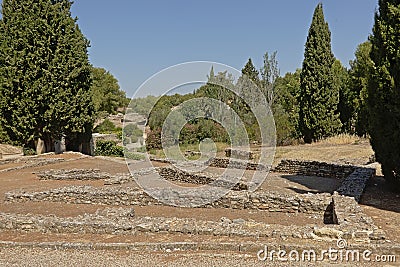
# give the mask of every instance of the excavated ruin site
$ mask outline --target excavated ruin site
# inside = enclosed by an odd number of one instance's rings
[[[214,158],[208,161],[205,169],[198,172],[190,172],[177,168],[174,162],[168,160],[152,159],[153,167],[149,169],[143,161],[129,162],[132,175],[123,159],[99,157],[90,157],[74,153],[65,153],[61,155],[48,155],[20,158],[0,161],[0,249],[18,247],[61,249],[155,251],[172,253],[176,251],[206,252],[244,252],[254,256],[265,244],[277,248],[295,248],[301,250],[326,246],[335,246],[338,240],[345,240],[350,248],[372,248],[376,251],[399,252],[399,247],[390,241],[391,236],[375,223],[373,219],[365,213],[359,202],[369,179],[375,176],[375,169],[361,166],[336,164],[312,161],[283,160],[274,167],[259,188],[253,192],[249,191],[249,178],[255,170],[268,171],[268,167],[232,158]],[[221,179],[212,186],[231,189],[223,197],[200,207],[178,207],[166,205],[146,193],[135,181],[145,175],[158,174],[164,179],[185,187],[197,187],[214,182],[230,161],[235,168],[244,172],[244,177],[234,184]],[[175,196],[179,199],[179,191]]]

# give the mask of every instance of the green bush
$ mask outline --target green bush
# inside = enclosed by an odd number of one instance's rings
[[[124,146],[130,144],[131,143],[131,139],[127,137],[123,137],[122,141]]]
[[[124,131],[124,135],[128,137],[133,137],[131,136],[139,137],[143,136],[143,131],[139,129],[139,127],[135,124],[128,124],[130,125],[126,125],[123,130]]]
[[[31,156],[36,155],[36,151],[34,149],[26,147],[24,147],[23,150],[23,155],[26,156]]]
[[[118,130],[115,126],[109,119],[105,119],[104,121],[94,128],[93,132],[96,133],[101,133],[103,134],[112,133]]]
[[[117,127],[114,133],[116,134],[118,139],[121,140],[123,140],[123,132],[122,128],[118,127]]]
[[[109,156],[124,157],[124,150],[122,146],[118,146],[115,141],[112,141],[100,140],[96,142],[95,156]]]
[[[142,153],[146,153],[147,151],[145,146],[143,146],[138,148],[137,147],[136,151]]]
[[[124,127],[122,137],[124,145],[131,143],[136,143],[140,140],[138,139],[143,136],[143,131],[139,129],[139,127],[135,124],[129,124]]]

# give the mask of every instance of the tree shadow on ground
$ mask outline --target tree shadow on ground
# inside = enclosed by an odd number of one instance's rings
[[[281,177],[289,181],[292,184],[286,188],[291,190],[298,194],[317,193],[333,193],[337,189],[340,184],[340,180],[333,178],[324,178],[312,176],[292,175],[282,175]],[[295,187],[295,184],[299,184],[302,188]]]
[[[387,184],[383,176],[376,176],[369,180],[360,201],[360,205],[370,206],[378,209],[400,213],[400,192],[395,192],[391,186]],[[339,186],[341,181],[333,178],[324,178],[308,176],[294,175],[282,175],[281,177],[292,183],[285,189],[293,190],[292,191],[299,194],[316,193],[333,193]],[[299,184],[303,188],[295,188],[295,183]]]
[[[370,179],[362,196],[360,202],[361,205],[364,205],[374,207],[378,209],[396,212],[396,213],[400,213],[400,192],[394,192],[392,187],[388,184],[386,182],[383,176],[377,176]]]

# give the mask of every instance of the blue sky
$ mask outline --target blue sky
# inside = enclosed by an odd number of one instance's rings
[[[261,67],[263,53],[278,51],[278,60],[282,75],[289,71],[292,72],[301,67],[304,51],[304,46],[314,10],[319,1],[313,0],[214,1],[152,0],[147,1],[125,0],[75,0],[71,13],[79,18],[78,23],[83,32],[91,42],[90,59],[94,66],[106,68],[118,79],[121,87],[130,96],[150,76],[167,67],[180,63],[199,60],[220,62],[238,69],[242,68],[250,56],[257,68]],[[332,48],[335,55],[346,66],[353,57],[357,45],[366,40],[372,29],[374,13],[377,6],[377,0],[323,0],[325,16],[332,33]]]

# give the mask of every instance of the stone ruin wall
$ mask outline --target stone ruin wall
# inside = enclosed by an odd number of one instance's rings
[[[296,236],[313,236],[313,238],[338,238],[372,240],[378,241],[385,239],[385,233],[374,225],[372,219],[363,213],[358,203],[367,182],[369,178],[375,175],[375,170],[356,166],[331,164],[312,161],[302,161],[284,160],[273,170],[279,172],[292,173],[310,176],[332,177],[336,179],[341,179],[341,185],[334,194],[303,194],[289,195],[276,192],[265,192],[231,191],[220,199],[203,207],[212,208],[244,209],[263,210],[273,212],[300,212],[321,215],[328,212],[331,206],[332,225],[312,229],[298,228]],[[70,186],[62,188],[39,192],[7,192],[5,198],[7,202],[42,201],[61,202],[79,204],[101,204],[121,206],[138,205],[163,205],[139,188],[130,188],[112,187],[98,188],[87,186]],[[149,222],[145,228],[140,221],[135,224],[131,222],[120,225],[110,223],[97,213],[92,216],[88,215],[78,219],[85,222],[88,228],[98,227],[99,231],[112,232],[126,232],[128,228],[136,231],[163,232],[163,220]],[[47,220],[56,225],[70,225],[73,232],[77,230],[73,219],[69,219],[62,223],[60,218],[49,217],[29,220],[23,216],[0,213],[0,229],[9,229],[28,230],[31,226],[38,231],[45,231],[46,227],[42,225]],[[132,176],[128,175],[114,176],[108,175],[97,170],[71,170],[63,172],[58,171],[39,173],[40,179],[85,179],[89,180],[102,179],[116,182],[111,184],[118,184],[132,181]],[[178,181],[188,183],[204,184],[216,178],[212,176],[186,173],[169,167],[163,167],[156,170],[166,177]],[[225,159],[214,159],[210,162],[215,166],[225,166],[229,160]],[[259,231],[244,230],[243,236],[261,235]],[[182,230],[190,233],[203,233],[201,229]],[[238,167],[247,169],[250,165],[239,162]],[[182,197],[182,192],[175,192],[176,202]],[[223,226],[208,233],[223,232]],[[142,170],[132,174],[152,173],[148,170]],[[171,232],[181,232],[181,228],[171,229]],[[250,168],[259,169],[259,165],[252,165]],[[203,200],[213,196],[200,196]],[[99,219],[105,226],[98,226]],[[180,222],[186,219],[172,219]]]
[[[6,193],[5,200],[10,203],[18,203],[30,201],[41,202],[39,201],[59,202],[71,204],[84,204],[124,206],[128,206],[137,205],[141,206],[154,205],[162,205],[164,204],[150,196],[144,191],[138,188],[122,188],[114,187],[100,188],[89,186],[69,186],[61,188],[35,192],[15,191]],[[262,192],[230,191],[229,193],[214,202],[203,205],[203,207],[210,208],[244,209],[259,210],[263,210],[273,212],[286,212],[291,213],[298,212],[322,215],[325,211],[327,206],[331,203],[331,195],[327,193],[321,194],[288,195],[277,192]],[[222,192],[217,187],[215,192],[211,191],[195,195],[190,191],[186,192],[183,190],[171,192],[169,189],[158,189],[153,192],[158,195],[169,195],[169,201],[178,203],[183,198],[192,198],[194,208],[201,203],[205,203],[214,198],[216,192]]]
[[[293,160],[283,159],[272,171],[291,174],[295,174],[309,176],[314,176],[321,177],[342,179],[354,172],[357,167],[352,165],[342,165],[330,163],[314,161],[307,161]]]

